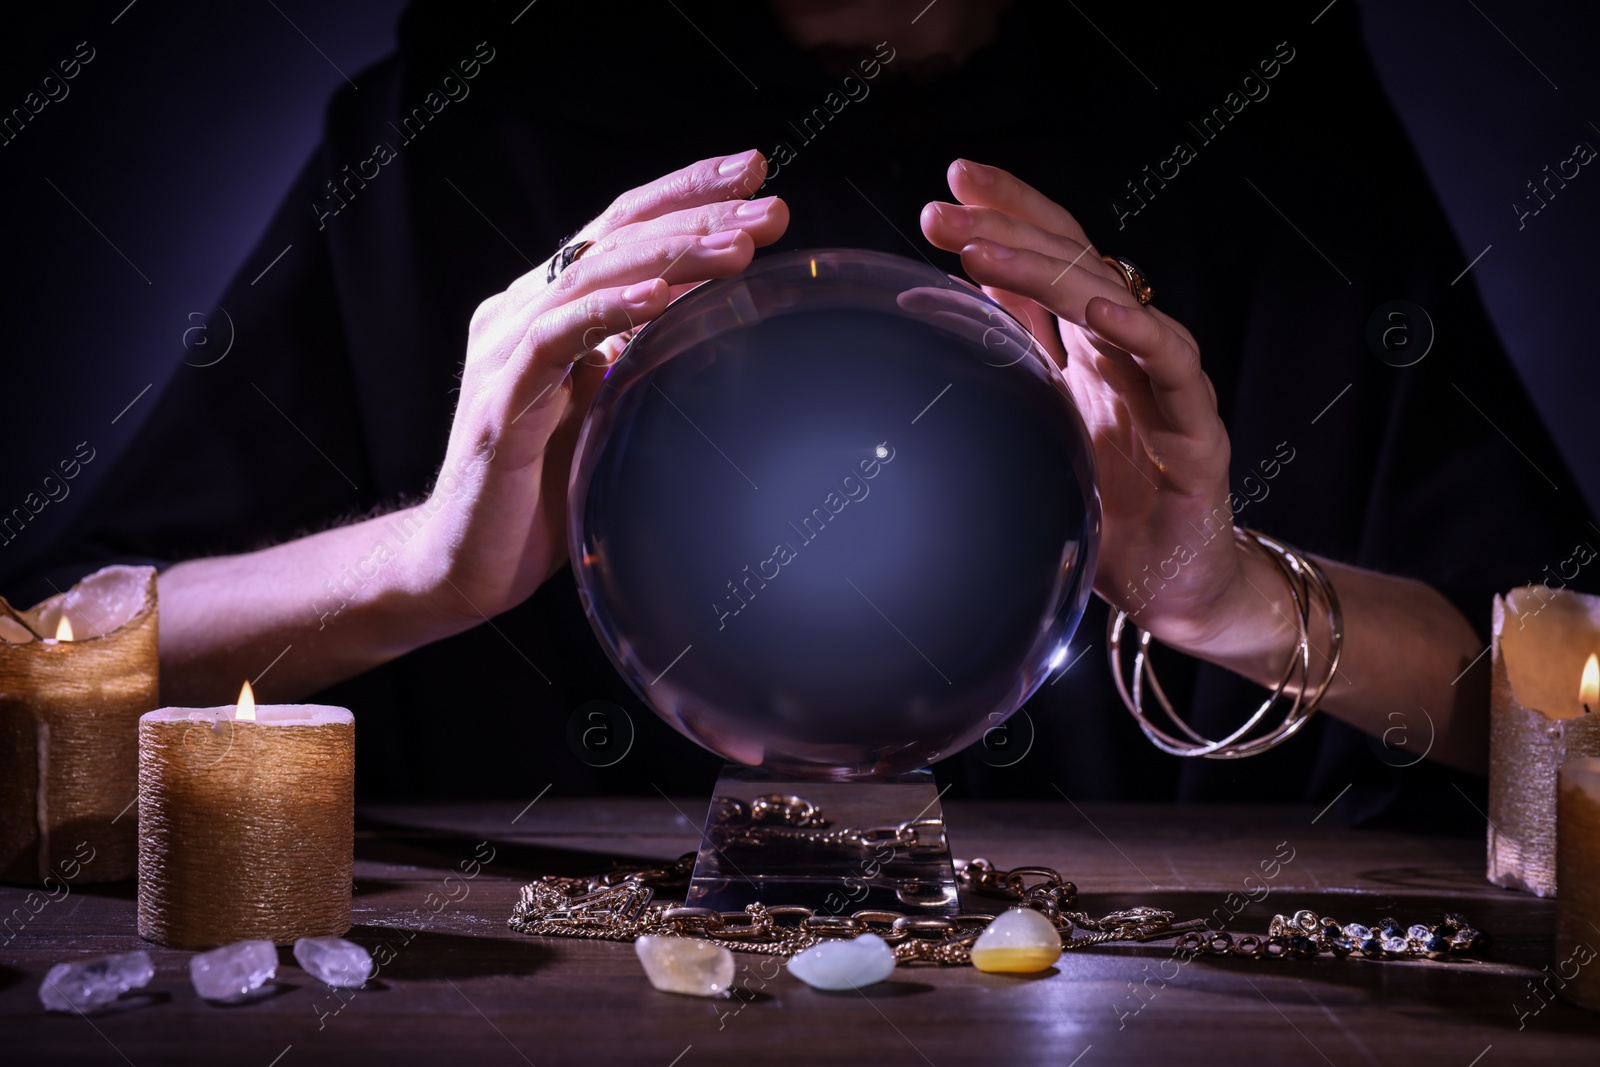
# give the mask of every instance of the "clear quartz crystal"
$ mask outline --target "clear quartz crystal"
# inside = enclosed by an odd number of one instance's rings
[[[374,969],[371,955],[365,948],[342,938],[330,936],[300,938],[294,944],[293,953],[296,960],[305,971],[331,987],[354,988],[362,985],[372,976]]]
[[[47,1010],[63,1012],[84,1011],[110,1003],[129,990],[143,988],[154,976],[153,964],[147,951],[136,952],[58,964],[50,969],[39,989],[40,1000]]]
[[[635,940],[635,950],[652,985],[662,991],[705,997],[722,996],[730,989],[734,979],[735,965],[730,950],[705,941],[679,937],[644,935]]]
[[[826,990],[851,990],[881,982],[892,974],[896,965],[894,952],[881,937],[867,932],[851,940],[829,941],[812,946],[792,958],[787,965],[789,972],[814,988]]]
[[[1358,943],[1365,941],[1373,935],[1369,927],[1357,923],[1351,923],[1344,927],[1343,932],[1345,937]]]
[[[1382,946],[1385,951],[1393,953],[1402,953],[1408,950],[1409,944],[1405,938],[1396,936],[1385,936],[1382,942]]]
[[[245,940],[198,954],[190,959],[191,980],[197,993],[207,1000],[226,1001],[242,999],[250,996],[275,977],[278,959],[274,943],[267,940]]]
[[[1419,924],[1413,924],[1407,931],[1407,935],[1408,939],[1425,943],[1433,937],[1431,929],[1425,925]]]

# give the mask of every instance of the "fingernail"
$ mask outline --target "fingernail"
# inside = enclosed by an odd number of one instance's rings
[[[1108,300],[1103,303],[1102,313],[1118,324],[1125,323],[1132,317],[1132,310],[1127,306]]]
[[[991,259],[1002,260],[1013,258],[1016,254],[1015,250],[1007,246],[984,240],[979,240],[966,245],[962,250],[962,255],[974,253],[981,254]]]
[[[718,167],[718,174],[722,176],[730,176],[745,171],[756,154],[755,150],[748,150],[744,152],[727,158]]]
[[[963,159],[958,162],[963,172],[975,183],[981,186],[988,186],[994,183],[995,177],[991,169],[985,166]]]
[[[973,223],[972,213],[963,207],[941,203],[935,203],[934,207],[936,212],[942,220],[953,228],[962,229],[970,228]]]
[[[743,219],[754,219],[766,215],[772,206],[772,198],[756,201],[747,201],[740,204],[735,212],[735,217]]]
[[[657,283],[655,279],[646,281],[633,284],[622,291],[621,296],[626,303],[634,305],[646,304],[655,291]]]
[[[736,230],[728,230],[700,238],[699,245],[703,248],[711,250],[724,250],[733,246],[742,231]]]

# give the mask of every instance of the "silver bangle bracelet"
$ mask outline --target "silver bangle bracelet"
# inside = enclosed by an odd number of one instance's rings
[[[1150,655],[1151,635],[1130,622],[1129,612],[1117,610],[1108,622],[1108,655],[1119,695],[1151,744],[1175,756],[1233,760],[1263,753],[1293,737],[1312,718],[1336,673],[1342,652],[1343,620],[1337,593],[1323,569],[1311,559],[1256,531],[1234,526],[1235,543],[1240,550],[1260,549],[1276,564],[1288,587],[1299,635],[1297,646],[1275,688],[1246,721],[1223,739],[1211,740],[1203,737],[1178,715],[1155,675]],[[1315,685],[1311,685],[1313,647],[1310,636],[1313,601],[1318,601],[1325,612],[1331,636],[1327,671]],[[1285,695],[1292,695],[1292,702],[1282,721],[1262,735],[1250,736]],[[1122,665],[1122,649],[1128,629],[1138,634],[1130,686]],[[1144,707],[1146,685],[1178,735],[1154,723]]]

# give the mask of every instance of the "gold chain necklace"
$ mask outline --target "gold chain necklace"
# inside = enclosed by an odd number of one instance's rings
[[[849,939],[870,931],[890,944],[899,963],[969,964],[971,946],[994,916],[985,912],[964,912],[953,916],[909,915],[886,909],[862,909],[845,916],[803,906],[750,904],[742,911],[720,911],[655,901],[656,891],[687,887],[697,854],[689,851],[668,865],[621,867],[594,877],[547,876],[522,888],[508,926],[526,935],[628,941],[648,934],[700,938],[735,951],[790,956],[826,940]],[[1438,959],[1485,950],[1490,939],[1459,914],[1448,913],[1435,922],[1404,927],[1387,917],[1370,926],[1341,923],[1306,909],[1274,917],[1266,934],[1235,937],[1198,919],[1175,923],[1173,912],[1140,905],[1095,917],[1077,908],[1078,887],[1048,866],[1021,866],[1005,870],[982,858],[955,862],[958,885],[972,894],[1040,911],[1060,932],[1063,950],[1079,950],[1114,942],[1145,942],[1175,937],[1177,954],[1235,956],[1253,959],[1309,959],[1325,952],[1340,958],[1356,954],[1371,959]],[[840,844],[894,839],[885,829],[821,831],[829,825],[820,809],[799,797],[775,795],[756,799],[755,826],[739,831],[739,843],[756,846],[785,829],[816,835],[817,843]],[[723,825],[747,813],[733,810],[717,821]]]

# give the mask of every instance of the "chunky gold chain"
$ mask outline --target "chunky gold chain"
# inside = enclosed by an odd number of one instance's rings
[[[707,839],[716,848],[759,847],[779,841],[825,848],[865,850],[889,847],[897,849],[945,848],[944,825],[942,818],[917,818],[896,824],[865,828],[830,829],[832,823],[819,807],[802,797],[786,794],[764,794],[747,803],[732,797],[716,796]]]
[[[656,890],[686,886],[696,855],[692,852],[665,866],[619,870],[588,878],[546,877],[523,887],[509,926],[528,935],[631,941],[644,934],[699,937],[738,951],[790,956],[824,940],[851,938],[871,931],[890,944],[900,962],[968,963],[971,944],[994,917],[987,913],[963,913],[952,916],[908,915],[885,909],[862,909],[847,915],[831,914],[807,907],[752,904],[739,913],[654,902]],[[1146,907],[1118,910],[1097,918],[1075,908],[1078,888],[1048,867],[1024,867],[1000,871],[985,859],[957,863],[959,884],[980,895],[1010,900],[1044,913],[1062,935],[1064,948],[1081,948],[1113,941],[1144,941],[1205,929],[1201,920],[1174,925],[1172,912]]]
[[[670,864],[618,869],[591,877],[545,877],[522,888],[508,925],[520,933],[537,936],[632,941],[646,934],[701,938],[735,951],[790,956],[825,940],[847,939],[871,932],[890,944],[899,963],[970,964],[970,949],[994,915],[969,911],[950,916],[910,915],[887,909],[862,909],[845,916],[802,906],[750,904],[742,911],[721,911],[656,901],[657,891],[687,887],[697,856],[689,851]],[[1486,948],[1489,937],[1452,912],[1436,923],[1402,928],[1392,919],[1380,919],[1374,927],[1339,923],[1307,910],[1275,916],[1265,936],[1212,931],[1204,919],[1175,922],[1171,911],[1138,905],[1096,917],[1077,908],[1078,887],[1050,867],[1028,865],[1002,870],[984,858],[954,862],[959,886],[971,894],[1038,910],[1058,929],[1064,950],[1079,950],[1113,942],[1143,942],[1177,937],[1176,953],[1226,955],[1257,959],[1308,959],[1325,952],[1341,957],[1357,954],[1371,959],[1438,959]],[[833,830],[821,810],[801,797],[773,794],[745,803],[727,798],[712,827],[731,828],[739,844],[759,845],[794,833],[813,843],[844,848],[880,843],[915,846],[923,821],[943,827],[939,820],[921,820],[868,830]]]

